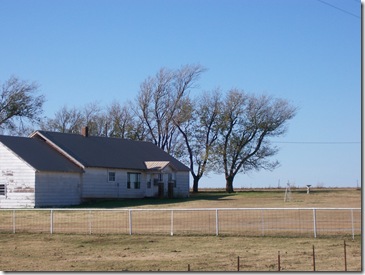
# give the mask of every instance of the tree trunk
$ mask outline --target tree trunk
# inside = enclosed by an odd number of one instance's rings
[[[195,176],[194,178],[193,176],[193,193],[198,193],[198,186],[199,180],[200,178]]]
[[[233,185],[233,179],[235,179],[231,176],[227,176],[229,177],[226,177],[226,192],[228,193],[232,193],[234,192]]]

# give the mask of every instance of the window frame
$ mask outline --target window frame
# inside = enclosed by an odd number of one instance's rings
[[[141,173],[137,172],[127,172],[127,189],[141,189]],[[131,175],[135,175],[136,177],[136,181],[131,181]]]
[[[116,172],[114,171],[108,171],[108,182],[115,182],[116,180]]]

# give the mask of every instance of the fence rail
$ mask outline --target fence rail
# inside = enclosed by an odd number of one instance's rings
[[[205,208],[183,209],[66,209],[0,209],[0,232],[16,233],[21,232],[63,233],[84,234],[146,234],[171,235],[232,235],[255,236],[301,236],[312,237],[338,235],[349,235],[353,237],[361,233],[361,208]]]

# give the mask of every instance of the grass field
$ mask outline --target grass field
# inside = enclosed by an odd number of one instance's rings
[[[281,259],[281,269],[285,271],[313,271],[312,247],[315,246],[316,271],[344,271],[344,239],[328,238],[275,238],[261,237],[257,238],[235,237],[216,237],[212,236],[190,237],[175,236],[171,237],[155,236],[101,235],[66,235],[58,234],[54,235],[36,234],[0,234],[1,245],[0,250],[1,255],[0,262],[1,270],[6,271],[164,271],[187,271],[190,264],[190,271],[237,271],[237,257],[240,256],[240,271],[278,271],[278,251],[280,251]],[[361,242],[360,237],[356,237],[354,241],[347,239],[347,271],[361,271]]]
[[[344,240],[346,241],[347,261],[347,271],[362,271],[361,254],[361,236],[355,236],[355,239],[339,237],[304,238],[274,237],[170,236],[132,235],[107,235],[95,234],[91,235],[49,234],[30,234],[24,233],[10,234],[0,234],[0,269],[6,271],[187,271],[189,265],[191,271],[237,271],[237,257],[240,257],[240,271],[278,271],[278,254],[280,250],[281,262],[281,270],[288,271],[313,271],[312,247],[315,246],[316,271],[344,271]],[[265,189],[257,191],[248,190],[229,195],[218,190],[193,194],[186,200],[159,200],[151,199],[135,200],[101,201],[91,204],[89,203],[80,207],[111,208],[121,207],[136,208],[172,208],[261,207],[361,207],[361,191],[353,189],[325,189],[313,190],[310,194],[306,194],[305,190],[293,190],[291,202],[284,202],[284,190],[269,190]]]
[[[121,207],[136,208],[227,208],[231,207],[240,208],[244,208],[285,207],[291,208],[292,207],[302,208],[309,207],[336,207],[361,208],[361,190],[355,189],[342,189],[338,188],[332,189],[328,189],[324,188],[318,189],[313,188],[309,194],[306,193],[306,189],[292,189],[291,201],[284,202],[285,189],[251,189],[247,190],[241,189],[237,189],[236,193],[230,194],[218,189],[202,189],[202,192],[195,194],[192,192],[189,199],[159,199],[151,198],[135,200],[135,199],[108,200],[104,200],[96,202],[86,203],[76,208],[117,208]]]

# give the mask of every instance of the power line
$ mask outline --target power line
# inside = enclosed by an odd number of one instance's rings
[[[318,1],[333,8],[341,11],[347,14],[355,17],[359,19],[361,18],[357,15],[347,11],[343,9],[329,3],[322,0],[316,0]]]
[[[325,144],[359,144],[362,142],[354,142],[350,141],[340,142],[331,142],[327,141],[323,142],[319,142],[315,141],[316,142],[310,141],[282,141],[284,142],[278,141],[272,141],[272,143],[285,144],[322,144],[320,145]]]

